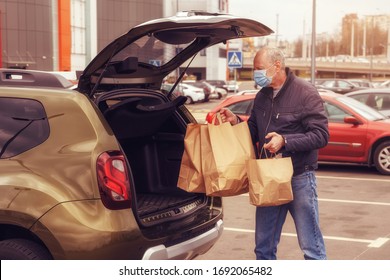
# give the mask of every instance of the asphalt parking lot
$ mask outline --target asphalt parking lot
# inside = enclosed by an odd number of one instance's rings
[[[317,173],[320,214],[320,221],[327,249],[328,260],[390,260],[390,178],[376,173],[376,171],[366,167],[321,165]],[[224,198],[225,224],[224,232],[218,243],[206,254],[198,259],[233,259],[240,260],[244,259],[251,260],[256,259],[253,252],[254,244],[254,219],[255,207],[249,204],[249,196],[245,194],[240,196]],[[278,250],[278,259],[287,260],[302,260],[303,257],[298,245],[295,229],[291,216],[288,216],[283,229],[281,241]]]

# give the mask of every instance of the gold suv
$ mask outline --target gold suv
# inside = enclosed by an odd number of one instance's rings
[[[230,39],[269,35],[272,31],[261,23],[228,15],[194,13],[181,14],[176,17],[154,20],[137,26],[110,44],[89,64],[80,77],[77,89],[69,89],[65,86],[52,83],[53,74],[36,71],[0,69],[0,259],[191,259],[211,248],[222,233],[222,202],[220,197],[208,197],[200,193],[187,193],[176,187],[183,149],[183,141],[187,124],[195,121],[184,105],[186,97],[160,91],[163,79],[200,50]]]

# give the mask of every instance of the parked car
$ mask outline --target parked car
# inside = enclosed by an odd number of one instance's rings
[[[354,84],[359,87],[364,88],[372,88],[374,87],[372,83],[368,80],[362,79],[348,79],[348,81],[352,82]]]
[[[370,88],[372,89],[361,90],[348,93],[346,95],[359,101],[377,110],[383,114],[389,117],[390,117],[390,88],[386,89],[387,88]]]
[[[379,85],[377,86],[380,88],[390,88],[390,80],[388,80],[383,82]]]
[[[226,89],[226,82],[223,80],[207,80],[205,81],[212,85],[218,88]]]
[[[214,95],[215,87],[207,83],[202,81],[188,80],[184,80],[183,83],[184,84],[190,85],[195,87],[200,88],[203,90],[205,96],[204,101],[206,102]]]
[[[316,81],[316,84],[317,88],[325,89],[338,93],[343,94],[357,90],[363,89],[367,88],[357,85],[349,80],[337,79],[318,79],[318,81]]]
[[[227,90],[223,88],[215,86],[208,82],[204,80],[200,80],[196,81],[187,81],[188,84],[193,84],[193,85],[204,89],[204,91],[208,93],[209,100],[210,99],[222,99],[226,97],[227,95]]]
[[[214,93],[211,96],[211,98],[216,99],[222,99],[226,98],[228,93],[226,89],[218,87],[215,87]]]
[[[213,80],[211,82],[204,80],[201,81],[213,87],[214,89],[211,94],[210,97],[210,98],[217,99],[222,99],[226,97],[228,93],[226,88],[223,86],[226,84],[225,81]],[[224,83],[221,83],[222,82]]]
[[[239,91],[239,86],[237,82],[233,80],[229,80],[231,81],[227,81],[225,87],[228,92],[235,92]]]
[[[319,89],[319,91],[324,102],[329,121],[329,126],[330,138],[327,146],[319,150],[319,161],[362,164],[369,166],[373,166],[381,173],[385,175],[390,175],[390,119],[385,116],[376,110],[350,97]],[[256,93],[249,95],[236,95],[226,99],[216,106],[206,117],[206,121],[211,123],[213,114],[223,107],[227,107],[237,114],[244,120],[248,119]]]
[[[180,92],[183,92],[183,95],[187,97],[186,105],[187,104],[192,104],[196,102],[207,102],[209,99],[209,94],[205,94],[204,89],[189,84],[181,83],[178,86]]]
[[[206,116],[206,122],[211,123],[214,116],[220,109],[225,107],[231,110],[235,114],[240,116],[240,118],[246,121],[249,117],[251,111],[253,107],[253,101],[256,94],[259,90],[246,90],[238,92],[234,95],[230,95],[216,106],[209,112],[208,112]]]
[[[163,79],[202,49],[231,39],[269,35],[273,31],[255,20],[201,12],[186,12],[174,17],[153,20],[135,27],[106,46],[91,62],[82,73],[76,90],[43,87],[38,84],[28,87],[15,80],[15,85],[0,86],[0,259],[191,259],[206,252],[215,244],[224,229],[221,197],[209,197],[201,193],[188,193],[177,187],[177,183],[187,124],[197,122],[183,104],[187,97],[166,93],[160,90]],[[38,77],[33,71],[26,71],[31,79]],[[151,60],[162,61],[157,67]],[[178,45],[182,52],[176,52]]]
[[[185,104],[192,104],[196,102],[206,102],[206,97],[204,90],[198,87],[196,87],[190,84],[183,83],[179,83],[175,88],[173,92],[177,96],[183,96],[187,97]],[[161,90],[167,93],[170,92],[174,84],[165,84],[162,84],[162,85]]]

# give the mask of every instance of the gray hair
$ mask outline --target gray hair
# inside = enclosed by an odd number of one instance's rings
[[[271,47],[263,47],[260,51],[266,53],[268,61],[272,64],[273,64],[277,61],[279,61],[281,63],[281,67],[284,68],[285,66],[285,58],[284,54],[279,48]]]

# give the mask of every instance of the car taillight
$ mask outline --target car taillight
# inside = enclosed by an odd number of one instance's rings
[[[120,151],[110,151],[102,153],[98,158],[97,163],[97,170],[98,184],[102,201],[105,206],[110,209],[122,209],[131,207],[130,186],[127,168],[125,159],[123,155]]]
[[[212,120],[215,113],[213,112],[209,112],[208,114],[207,112],[206,118],[206,122],[211,123],[212,123]]]

